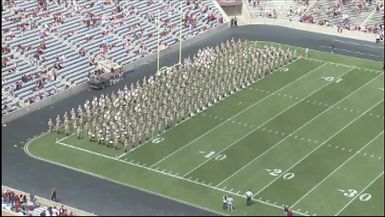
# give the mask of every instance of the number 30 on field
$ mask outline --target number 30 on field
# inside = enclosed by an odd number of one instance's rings
[[[338,191],[342,192],[345,197],[353,197],[360,193],[357,190],[353,189],[349,189],[345,190],[341,189],[338,189]],[[358,200],[365,202],[371,199],[372,195],[369,193],[363,193],[361,194],[360,194],[358,198],[360,199]]]

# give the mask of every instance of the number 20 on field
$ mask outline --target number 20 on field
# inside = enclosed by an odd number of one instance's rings
[[[286,180],[290,180],[290,179],[294,178],[295,174],[290,172],[284,172],[280,169],[266,169],[266,171],[267,171],[269,175],[274,176],[278,176],[282,174],[282,178]]]

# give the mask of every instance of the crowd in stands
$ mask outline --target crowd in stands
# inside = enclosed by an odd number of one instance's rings
[[[73,216],[73,213],[67,209],[62,205],[60,207],[52,206],[47,206],[43,204],[39,203],[38,199],[32,194],[26,195],[28,194],[17,193],[10,189],[3,188],[2,195],[2,209],[8,210],[14,212],[19,215],[30,216]]]
[[[8,95],[2,97],[2,109],[2,114],[12,111],[23,105],[30,104],[62,91],[71,86],[86,82],[88,73],[96,69],[98,60],[109,59],[121,65],[125,65],[158,50],[157,37],[158,27],[160,27],[160,47],[164,49],[178,42],[179,36],[180,5],[178,0],[157,1],[153,0],[132,0],[128,1],[100,0],[3,0],[2,6],[2,89]],[[182,36],[184,40],[199,34],[209,29],[214,28],[224,22],[221,12],[211,0],[183,0]]]
[[[344,29],[364,32],[376,34],[376,42],[384,42],[384,1],[366,0],[310,0],[291,0],[286,3],[286,1],[277,1],[277,5],[274,5],[274,1],[254,0],[248,0],[248,5],[250,9],[257,8],[259,11],[259,16],[273,18],[287,18],[291,21],[296,20],[300,22],[317,24],[321,26],[332,26],[336,28],[338,32],[342,32]],[[286,8],[283,6],[278,4],[286,4]],[[283,9],[278,12],[278,8]]]

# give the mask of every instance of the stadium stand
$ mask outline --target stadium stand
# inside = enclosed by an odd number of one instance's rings
[[[262,17],[276,18],[316,24],[323,26],[332,26],[337,28],[337,31],[342,31],[343,29],[352,30],[376,34],[377,42],[384,42],[384,1],[364,0],[293,0],[243,0],[253,18]]]
[[[5,186],[2,186],[2,215],[9,216],[65,216],[94,216],[94,214],[63,205],[63,204],[51,201],[44,198],[27,193]]]
[[[118,1],[106,0],[71,0],[66,1],[54,0],[7,0],[2,2],[2,115],[6,114],[87,81],[88,75],[99,67],[97,63],[102,60],[108,60],[118,65],[126,65],[157,51],[158,11],[160,16],[160,47],[164,49],[179,41],[180,5],[178,0],[145,0]],[[217,26],[224,22],[222,12],[216,3],[210,0],[184,0],[183,5],[183,22],[182,39],[190,38]]]

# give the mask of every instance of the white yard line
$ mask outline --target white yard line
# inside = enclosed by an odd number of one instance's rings
[[[226,190],[222,188],[218,188],[204,183],[204,180],[201,181],[188,179],[171,173],[168,171],[155,169],[141,165],[140,163],[133,163],[119,159],[106,155],[71,145],[61,142],[57,144],[73,149],[77,150],[102,157],[112,160],[121,162],[122,163],[137,167],[151,171],[160,174],[168,176],[199,185],[212,189],[226,193],[245,198],[245,196],[241,194],[237,193],[233,191]],[[158,193],[146,190],[139,187],[128,185],[129,184],[119,182],[112,179],[89,172],[59,163],[48,160],[35,156],[30,153],[28,149],[29,145],[34,139],[26,145],[24,149],[27,154],[32,157],[40,160],[45,161],[62,166],[68,168],[76,170],[81,172],[99,177],[114,182],[124,185],[128,186],[144,191],[159,195]],[[252,199],[255,201],[275,208],[281,209],[284,207],[257,199]],[[299,212],[294,212],[294,213],[305,216],[306,214]],[[184,203],[186,202],[176,199],[170,198],[177,201]],[[193,204],[187,203],[189,205],[197,207],[202,208]],[[170,199],[168,196],[161,195],[159,196],[165,197]],[[202,209],[208,210],[207,207]],[[213,212],[214,211],[210,210],[209,211]]]
[[[141,145],[137,146],[136,148],[132,149],[126,153],[121,155],[121,157],[126,156],[124,155],[128,154],[133,151],[138,149],[151,141],[152,140],[150,140],[146,142]],[[168,131],[180,125],[184,122],[188,120],[189,119],[191,118],[189,117],[184,120],[178,124],[166,130],[157,136],[164,134]],[[298,58],[289,63],[283,66],[286,66],[296,62],[300,59],[302,58]],[[151,165],[151,167],[158,163],[157,161],[155,164]],[[200,113],[204,111],[204,110],[201,111],[197,113]],[[218,103],[221,101],[216,102]],[[246,110],[248,109],[247,107]],[[220,126],[215,126],[218,127]],[[279,70],[278,68],[277,70]],[[211,130],[213,130],[212,128]],[[207,131],[206,133],[208,133]],[[153,137],[152,139],[154,139]],[[196,139],[198,139],[197,137]]]
[[[333,83],[334,82],[327,82],[327,83],[323,85],[319,88],[315,90],[309,94],[301,100],[296,102],[285,109],[268,120],[258,126],[250,131],[245,135],[241,137],[241,138],[227,146],[223,149],[217,153],[219,154],[223,152],[237,143],[241,140],[248,136],[258,129],[263,126],[267,123],[274,119],[278,116],[300,103],[306,99],[310,97],[314,94],[318,92],[329,85]],[[189,171],[182,177],[184,177],[197,169],[218,155],[213,155],[213,156],[204,161],[200,164]],[[336,78],[339,78],[350,72],[353,69],[350,69],[339,76]]]
[[[153,164],[149,167],[152,167],[167,159],[171,156],[188,146],[196,141],[201,138],[207,135],[213,131],[226,123],[230,121],[234,118],[253,107],[276,93],[276,92],[280,91],[290,85],[301,79],[306,76],[310,74],[314,71],[324,66],[327,63],[325,63],[308,72],[289,83],[277,90],[273,92],[261,99],[244,109],[239,112],[231,117],[227,119],[211,129],[205,132],[205,133],[182,146]]]
[[[61,142],[70,137],[75,134],[73,133],[68,136],[66,136],[58,140],[60,142]]]
[[[310,120],[305,123],[294,131],[290,133],[284,138],[272,146],[254,159],[239,169],[231,175],[217,185],[218,186],[222,184],[229,179],[254,162],[256,160],[285,140],[304,127],[323,114],[327,112],[331,109],[337,105],[341,102],[348,98],[356,92],[362,88],[366,86],[377,79],[381,75],[378,75],[360,87],[350,93],[331,106],[314,117]],[[302,99],[303,100],[306,98]]]
[[[341,168],[352,159],[357,155],[370,144],[376,139],[384,133],[384,131],[381,132],[367,143],[362,147],[356,153],[351,156],[339,166],[317,184],[305,194],[293,204],[291,205],[291,209],[295,206],[320,185],[323,183],[331,176]]]
[[[336,108],[339,109],[343,111],[348,113],[355,112],[359,113],[359,110],[355,108],[347,107],[346,108],[346,109],[338,107]],[[327,104],[323,102],[317,101],[305,101],[310,104],[315,104],[320,106],[324,106],[327,107]],[[293,98],[298,100],[299,99],[303,99],[303,97],[298,97],[290,95],[287,95],[288,97]],[[260,89],[255,89],[258,91],[264,92],[266,90]],[[378,115],[376,116],[379,118],[384,118],[384,116]],[[279,96],[283,98],[285,97],[279,94],[278,94],[275,96]],[[384,74],[379,74],[382,75]]]
[[[189,117],[183,120],[179,123],[167,129],[159,134],[153,138],[150,139],[142,144],[139,145],[132,149],[131,149],[127,152],[126,152],[119,156],[119,158],[120,158],[134,151],[135,150],[139,149],[141,147],[150,142],[154,139],[161,135],[162,135],[171,130],[179,126],[186,121],[192,118],[193,117]],[[198,113],[205,111],[206,110],[203,110]]]
[[[260,193],[272,184],[277,180],[284,174],[286,173],[300,163],[309,156],[320,148],[330,140],[340,133],[342,131],[353,123],[361,117],[379,104],[385,100],[381,100],[367,110],[366,111],[355,118],[342,128],[336,132],[331,136],[314,149],[298,161],[290,167],[275,178],[265,186],[256,193],[253,197],[254,197]]]
[[[347,207],[358,197],[368,188],[384,174],[384,171],[383,171],[373,180],[359,193],[353,198],[340,210],[334,215],[337,216]]]

